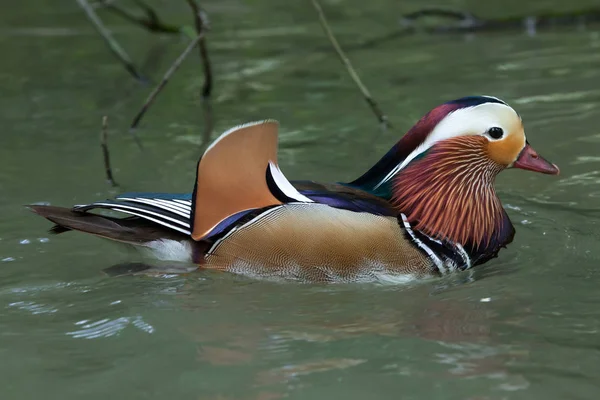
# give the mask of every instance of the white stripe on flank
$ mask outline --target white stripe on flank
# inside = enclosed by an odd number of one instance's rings
[[[465,263],[466,267],[465,269],[470,269],[472,266],[470,258],[467,252],[466,252],[461,244],[456,243],[455,245],[463,259]]]
[[[269,214],[279,209],[284,206],[276,206],[262,213],[255,217],[251,220],[240,226],[232,228],[228,233],[214,243],[206,253],[208,255],[215,251],[219,245],[221,243],[230,236],[237,231],[245,228],[257,222],[261,219],[265,217]],[[296,204],[294,203],[286,203],[289,204]]]
[[[299,202],[307,202],[311,203],[314,201],[309,198],[303,195],[290,183],[276,164],[270,161],[269,162],[269,169],[272,176],[277,186],[286,196],[295,200]]]
[[[402,220],[405,228],[415,243],[429,255],[429,257],[436,266],[440,272],[440,273],[445,274],[447,271],[442,261],[433,251],[414,235],[412,228],[405,214],[401,213]]]

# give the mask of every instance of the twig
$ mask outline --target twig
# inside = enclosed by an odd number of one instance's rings
[[[112,4],[118,1],[119,0],[97,0],[91,3],[90,2],[91,7],[96,8],[103,8],[110,4]]]
[[[340,59],[345,66],[348,72],[361,92],[365,100],[377,118],[383,128],[387,129],[391,127],[387,117],[379,107],[376,101],[375,101],[366,87],[362,82],[349,60],[344,53],[334,35],[329,27],[328,23],[318,0],[312,0],[312,4],[317,12],[322,26],[332,45],[336,51]]]
[[[166,24],[161,21],[154,9],[153,9],[141,0],[135,0],[136,4],[146,12],[146,18],[140,17],[121,7],[108,0],[100,0],[100,4],[103,4],[106,9],[134,23],[143,27],[150,32],[154,32],[174,34],[181,32],[181,27]]]
[[[205,126],[203,138],[203,143],[207,143],[213,130],[213,120],[211,98],[213,83],[212,71],[207,49],[206,44],[206,40],[204,37],[199,41],[198,45],[200,56],[202,62],[204,77],[204,81],[201,94],[201,98],[204,116],[204,124]],[[197,4],[195,0],[187,0],[188,3],[194,14],[196,31],[199,35],[207,30],[208,26],[208,22],[205,15]]]
[[[103,158],[107,181],[112,187],[117,187],[118,185],[114,180],[111,166],[110,162],[110,158],[108,146],[108,135],[107,131],[108,125],[108,117],[104,116],[102,120],[102,128],[100,138],[101,142],[101,146],[103,154]]]
[[[192,50],[204,36],[204,32],[201,32],[197,37],[190,42],[190,43],[177,59],[172,64],[163,77],[161,81],[150,94],[143,105],[139,112],[136,114],[130,127],[130,131],[133,131],[138,125],[144,115],[159,93],[161,91],[175,71],[179,68],[181,64]]]
[[[77,1],[84,11],[98,32],[102,37],[113,53],[122,63],[130,74],[140,81],[145,82],[146,78],[141,75],[137,70],[130,58],[125,51],[119,44],[108,29],[103,23],[87,0],[77,0]]]

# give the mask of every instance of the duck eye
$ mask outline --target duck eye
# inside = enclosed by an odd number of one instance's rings
[[[500,139],[503,135],[503,129],[499,127],[492,127],[487,132],[490,137],[494,139]]]

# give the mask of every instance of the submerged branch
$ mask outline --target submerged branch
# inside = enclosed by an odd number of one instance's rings
[[[213,130],[213,119],[211,99],[213,84],[212,70],[206,44],[206,38],[202,37],[198,44],[199,52],[203,68],[204,82],[202,88],[201,99],[204,117],[204,126],[203,143],[207,143]],[[193,12],[194,16],[195,27],[198,35],[200,35],[208,29],[208,22],[206,16],[195,1],[197,0],[187,0],[188,3]]]
[[[344,64],[351,77],[361,92],[363,97],[373,112],[384,129],[390,128],[391,126],[386,115],[382,111],[376,101],[375,101],[366,87],[363,83],[339,44],[329,26],[323,11],[318,1],[319,0],[312,0],[313,5],[318,14],[322,27],[343,64]]]
[[[448,25],[438,25],[430,27],[426,27],[421,29],[428,33],[439,33],[484,32],[523,29],[530,35],[535,34],[538,28],[547,28],[555,26],[563,26],[571,24],[576,24],[578,25],[600,21],[600,8],[596,7],[569,12],[551,12],[527,16],[518,16],[490,19],[485,19],[477,17],[470,13],[456,10],[436,8],[429,8],[403,15],[401,22],[408,28],[414,29],[417,21],[425,17],[439,17],[452,19],[458,21],[456,24]]]
[[[438,34],[454,34],[500,32],[522,30],[530,36],[536,35],[538,30],[574,26],[579,29],[585,28],[586,24],[600,23],[600,7],[593,7],[569,12],[550,12],[527,16],[517,16],[489,19],[484,19],[464,11],[439,8],[428,8],[405,14],[400,19],[401,27],[381,35],[366,39],[361,42],[345,46],[346,51],[360,50],[380,45],[393,40],[397,40],[417,33]],[[428,18],[438,18],[438,23],[418,25],[419,21]],[[454,23],[442,23],[444,20],[450,20]],[[327,51],[324,47],[318,51]]]
[[[103,39],[113,53],[121,62],[124,65],[128,72],[138,80],[143,82],[147,80],[140,74],[128,55],[112,35],[110,31],[103,23],[92,6],[91,6],[87,0],[77,0],[78,3],[85,12],[87,16]]]
[[[186,48],[181,54],[173,63],[167,71],[160,82],[149,95],[139,112],[135,116],[130,127],[131,133],[138,126],[142,118],[145,114],[160,92],[168,82],[173,73],[177,70],[188,55],[204,36],[204,32],[201,32],[196,38],[192,40]]]
[[[102,120],[102,128],[100,137],[103,156],[103,159],[107,181],[113,188],[118,186],[114,179],[112,170],[110,162],[110,158],[108,146],[108,131],[107,133],[108,125],[108,117],[104,116]]]

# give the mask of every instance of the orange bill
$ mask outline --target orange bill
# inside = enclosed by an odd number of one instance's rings
[[[558,166],[546,160],[542,157],[527,143],[523,149],[520,153],[517,159],[513,164],[513,167],[536,172],[553,175],[558,175],[560,171],[559,170]]]

